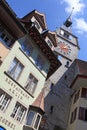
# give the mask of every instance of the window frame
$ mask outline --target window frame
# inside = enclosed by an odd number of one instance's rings
[[[27,110],[25,106],[24,106],[18,102],[17,101],[10,116],[15,120],[21,123],[23,120],[26,113],[26,109]],[[20,117],[19,114],[21,111],[22,113],[22,115]],[[23,108],[23,112],[22,110]],[[19,119],[18,120],[18,118],[19,118]]]
[[[71,114],[70,124],[71,122],[71,124],[74,123],[75,119],[76,121],[77,113],[77,106]]]
[[[0,88],[0,110],[4,112],[5,112],[9,105],[11,101],[12,97],[3,90]]]
[[[87,98],[87,88],[82,88],[81,93],[81,97],[83,98]]]
[[[27,81],[26,81],[25,89],[28,91],[30,94],[34,95],[34,92],[35,92],[38,83],[38,79],[31,73],[29,74]],[[32,83],[34,86],[32,87]],[[32,77],[32,78],[31,77]],[[35,80],[36,80],[36,81]],[[34,81],[35,81],[35,82]]]
[[[39,55],[37,55],[37,57],[35,61],[35,63],[40,70],[43,70],[45,63],[45,62],[41,56]]]
[[[29,116],[29,113],[32,112],[34,113],[33,120],[32,118],[31,125],[29,125],[28,121],[26,124],[31,127],[35,129],[36,130],[38,130],[41,120],[41,118],[42,116],[38,113],[32,110],[29,110],[28,116]],[[38,116],[40,117],[38,123],[37,122],[37,127],[35,128],[36,123]],[[31,118],[29,117],[27,117],[27,121],[28,120]]]
[[[53,45],[50,39],[47,40],[47,44],[51,49],[53,46]]]
[[[0,38],[5,46],[10,47],[11,46],[12,36],[6,31],[8,30],[3,29],[0,33]],[[4,35],[4,37],[1,36]],[[8,39],[7,41],[5,40]]]
[[[15,80],[18,81],[19,78],[24,68],[24,65],[15,57],[11,62],[8,69],[7,73]],[[19,69],[21,71],[18,71],[18,69]],[[18,68],[22,68],[20,69]],[[16,74],[16,72],[17,72],[17,73]],[[18,74],[18,72],[19,72],[19,73]]]
[[[41,27],[38,21],[35,19],[34,22],[34,24],[38,31],[39,31]]]
[[[73,103],[76,103],[79,98],[80,94],[80,90],[79,90],[75,93]]]
[[[79,107],[78,119],[84,121],[86,121],[87,123],[87,108],[81,107]]]
[[[60,30],[60,35],[61,35],[65,38],[69,40],[72,40],[72,35],[69,34],[63,30]]]
[[[21,45],[21,47],[23,51],[27,56],[31,56],[31,55],[33,51],[33,47],[26,39]],[[27,54],[27,52],[28,52],[28,53]]]

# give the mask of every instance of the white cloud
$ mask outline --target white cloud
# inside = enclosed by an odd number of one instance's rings
[[[81,34],[86,33],[87,33],[87,22],[82,18],[77,19],[77,17],[75,20],[76,24],[75,29],[76,27],[77,32]]]
[[[65,11],[70,14],[71,11],[74,6],[73,15],[74,17],[73,18],[74,26],[73,26],[77,33],[82,34],[86,32],[87,34],[87,23],[84,18],[80,18],[77,18],[78,13],[80,17],[81,14],[83,14],[83,17],[84,17],[84,10],[86,6],[85,1],[83,0],[62,0],[62,4],[66,3],[66,6]]]
[[[77,14],[78,13],[83,13],[84,7],[85,9],[85,3],[84,5],[83,0],[64,0],[61,2],[65,3],[64,2],[68,5],[67,6],[65,9],[67,13],[70,13],[73,7],[74,7],[73,15]]]

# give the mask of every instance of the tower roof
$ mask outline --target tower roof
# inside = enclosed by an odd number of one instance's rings
[[[44,91],[45,93],[45,89],[44,87],[36,99],[33,103],[32,106],[39,108],[44,112],[45,111],[44,108],[44,93],[45,95]]]
[[[74,7],[73,7],[71,12],[69,16],[64,23],[64,24],[66,27],[70,27],[72,24],[71,18]]]

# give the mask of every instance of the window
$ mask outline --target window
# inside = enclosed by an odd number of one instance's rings
[[[52,44],[50,40],[47,40],[47,43],[50,48],[52,48]]]
[[[63,35],[64,35],[64,31],[62,30],[60,30],[60,34]]]
[[[17,58],[14,58],[14,59],[10,65],[9,70],[8,68],[8,73],[13,79],[17,80],[19,77],[24,67]]]
[[[30,110],[28,114],[27,121],[27,125],[28,125],[34,128],[35,130],[38,129],[41,119],[41,115],[35,112]]]
[[[35,26],[39,31],[40,27],[40,26],[38,22],[36,21],[34,21]]]
[[[69,34],[68,34],[64,32],[64,35],[63,36],[68,39],[69,39]]]
[[[32,74],[30,74],[26,83],[25,89],[31,94],[34,94],[34,92],[36,88],[38,81]]]
[[[54,85],[55,84],[51,83],[50,88],[52,90]]]
[[[1,111],[5,111],[9,104],[11,100],[11,97],[6,93],[2,90],[0,88],[0,109]]]
[[[4,32],[3,30],[0,34],[0,37],[3,41],[5,44],[6,45],[9,47],[10,47],[12,38],[11,37],[5,29]]]
[[[80,107],[79,109],[79,113],[78,117],[80,120],[87,121],[87,108]]]
[[[33,111],[29,111],[27,122],[27,125],[32,126],[34,122],[35,118],[35,112]]]
[[[1,126],[0,125],[0,130],[7,130]]]
[[[61,62],[62,60],[62,56],[58,55],[58,58]]]
[[[67,61],[65,67],[67,67],[68,68],[70,63],[71,62]]]
[[[81,97],[86,98],[87,98],[87,88],[82,88]]]
[[[40,121],[40,117],[41,119],[40,115],[37,115],[37,116],[34,127],[36,130]]]
[[[37,66],[41,71],[43,69],[44,65],[44,61],[42,57],[38,56],[37,57],[35,62]]]
[[[24,106],[17,102],[15,106],[11,115],[11,117],[20,122],[22,121],[26,112],[26,108]]]
[[[27,41],[25,41],[22,45],[22,49],[26,54],[26,55],[30,56],[33,50],[33,46],[32,48],[31,44],[27,43]]]
[[[72,39],[72,36],[62,30],[60,30],[60,35],[61,35],[70,40]]]
[[[80,92],[80,89],[74,96],[74,103],[78,100]]]
[[[75,121],[77,112],[77,108],[72,112],[71,117],[71,123],[73,123]]]
[[[50,108],[50,114],[52,114],[54,109],[54,108],[53,104]]]

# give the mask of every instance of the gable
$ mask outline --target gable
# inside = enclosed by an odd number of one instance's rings
[[[33,11],[29,13],[22,18],[22,20],[25,20],[26,22],[30,21],[32,17],[35,17],[36,19],[39,23],[43,29],[43,30],[47,29],[45,18],[45,15],[35,10],[33,10]]]

